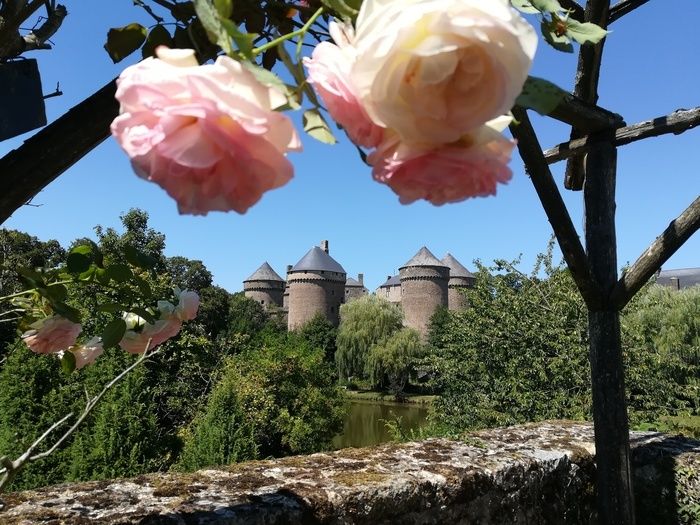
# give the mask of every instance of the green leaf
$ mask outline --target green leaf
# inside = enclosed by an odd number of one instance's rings
[[[106,270],[101,268],[97,268],[96,270],[95,268],[95,276],[98,282],[105,286],[109,285],[110,280],[110,276]]]
[[[152,257],[138,250],[134,247],[130,245],[127,245],[124,250],[124,254],[126,259],[128,263],[134,266],[144,269],[150,269],[154,267],[157,261]]]
[[[76,362],[75,357],[73,353],[69,351],[64,351],[61,360],[61,368],[64,373],[68,375],[75,371],[76,366]]]
[[[194,0],[195,11],[211,42],[219,45],[224,52],[228,55],[232,55],[233,51],[231,44],[231,39],[228,33],[222,24],[222,20],[217,9],[211,0]]]
[[[304,131],[317,140],[327,144],[335,144],[336,140],[328,125],[323,117],[317,109],[311,109],[304,112],[303,117],[303,123]]]
[[[25,282],[31,288],[42,288],[46,286],[43,276],[38,272],[29,268],[19,267],[17,271]]]
[[[608,31],[593,23],[582,23],[572,19],[566,19],[566,34],[571,38],[580,44],[585,44],[587,43],[596,44],[602,40],[607,35]]]
[[[51,306],[55,313],[75,323],[81,323],[81,318],[80,313],[77,309],[67,305],[63,302],[58,301],[51,304]]]
[[[68,295],[67,288],[63,285],[59,284],[51,285],[45,289],[47,297],[51,300],[58,302],[62,302],[66,300]]]
[[[542,115],[548,115],[570,94],[549,81],[535,77],[528,77],[524,85],[521,93],[516,100],[516,104],[523,107],[533,109]]]
[[[130,308],[130,312],[135,314],[141,317],[149,323],[154,324],[157,320],[152,313],[145,309],[140,307],[136,307],[131,309]]]
[[[547,12],[554,13],[562,11],[562,7],[557,0],[530,0],[530,2],[534,8],[541,12]]]
[[[90,256],[91,255],[93,251],[93,247],[87,244],[81,244],[83,245],[78,245],[72,248],[69,253],[76,253],[81,254],[86,256]]]
[[[144,59],[148,57],[155,56],[155,49],[159,46],[163,45],[169,47],[173,47],[173,39],[165,26],[158,24],[151,29],[145,42],[142,48],[142,56]]]
[[[541,20],[541,31],[546,42],[559,51],[570,53],[573,53],[573,46],[565,32],[561,33],[556,21]]]
[[[324,5],[345,18],[354,19],[357,15],[359,11],[359,3],[351,0],[322,0],[323,5]]]
[[[149,298],[152,296],[151,288],[147,281],[139,276],[134,275],[133,279],[136,283],[144,297]]]
[[[80,253],[76,252],[71,252],[67,257],[67,268],[70,273],[75,274],[81,274],[89,269],[91,265],[91,261],[89,257]]]
[[[175,48],[188,49],[193,47],[192,41],[187,28],[179,26],[178,25],[175,29],[173,36],[173,47]]]
[[[127,310],[123,305],[116,303],[104,303],[97,306],[97,310],[101,312],[112,313],[116,313]]]
[[[233,8],[233,4],[232,0],[214,0],[214,4],[219,16],[223,18],[227,18],[231,17]]]
[[[254,33],[248,33],[239,29],[235,22],[227,19],[221,19],[221,24],[224,28],[229,36],[232,38],[241,54],[248,59],[252,59],[253,43],[255,39],[258,35]]]
[[[530,1],[526,0],[511,0],[512,6],[518,10],[526,14],[535,14],[541,11],[534,7]]]
[[[112,264],[105,269],[107,274],[109,278],[115,281],[120,283],[125,282],[129,280],[133,277],[133,272],[127,265],[123,264]]]
[[[122,27],[110,29],[107,35],[107,41],[104,46],[105,49],[114,63],[119,62],[136,50],[146,41],[147,29],[140,24],[133,23]]]
[[[122,339],[126,331],[126,322],[122,319],[116,319],[107,324],[102,333],[102,337],[103,347],[106,348],[115,347]]]

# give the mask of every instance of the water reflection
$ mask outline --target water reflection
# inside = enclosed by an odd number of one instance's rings
[[[351,401],[344,425],[343,433],[335,437],[332,444],[334,449],[350,447],[359,447],[370,446],[389,441],[392,439],[385,425],[384,420],[392,420],[394,415],[401,418],[402,427],[407,431],[411,429],[416,430],[425,424],[428,413],[428,409],[424,406],[413,404],[386,403],[359,401]]]

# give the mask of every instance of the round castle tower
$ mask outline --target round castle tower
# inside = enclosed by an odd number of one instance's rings
[[[272,268],[267,262],[264,262],[254,273],[243,282],[245,296],[254,300],[267,308],[273,305],[281,307],[283,303],[283,295],[285,287],[285,282]]]
[[[401,302],[404,313],[405,325],[416,329],[426,338],[430,320],[438,307],[448,305],[448,296],[449,268],[436,258],[426,247],[422,247],[416,255],[399,269],[399,275],[402,293]]]
[[[449,310],[461,310],[468,306],[467,300],[463,290],[474,286],[476,280],[473,274],[466,269],[460,262],[448,252],[440,262],[450,269],[448,288],[448,306]]]
[[[303,325],[314,317],[317,313],[321,313],[336,326],[339,324],[339,308],[344,299],[345,285],[347,276],[343,267],[328,254],[328,241],[322,241],[321,247],[314,247],[295,265],[288,271],[287,280],[289,289],[288,306],[288,330],[293,330]]]

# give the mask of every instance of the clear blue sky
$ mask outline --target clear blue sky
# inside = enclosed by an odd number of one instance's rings
[[[202,260],[214,274],[215,282],[231,291],[241,290],[241,282],[266,259],[283,276],[286,264],[294,264],[314,244],[329,238],[331,253],[352,276],[363,271],[368,288],[374,289],[425,244],[440,258],[449,251],[470,269],[475,258],[489,263],[495,258],[514,258],[523,253],[523,267],[529,270],[536,254],[544,249],[552,231],[516,152],[511,165],[515,176],[509,185],[500,187],[498,196],[437,207],[422,202],[403,207],[388,188],[375,182],[344,135],[336,146],[326,146],[304,137],[304,153],[291,155],[297,174],[289,185],[269,193],[245,215],[213,213],[205,217],[179,216],[175,205],[159,187],[134,176],[127,158],[110,138],[46,188],[33,200],[39,207],[22,207],[3,226],[25,231],[45,240],[53,237],[65,245],[75,238],[93,235],[93,225],[119,226],[119,215],[134,206],[149,211],[152,226],[167,236],[167,254]],[[602,75],[600,105],[621,113],[629,124],[700,104],[700,33],[697,29],[700,7],[698,0],[676,0],[672,2],[651,2],[614,24],[607,43]],[[620,266],[632,261],[700,192],[700,128],[677,137],[668,136],[626,146],[619,150],[617,222]],[[136,60],[136,55],[114,66],[102,47],[108,28],[136,21],[152,23],[130,0],[64,1],[70,11],[60,32],[54,37],[54,50],[36,53],[46,94],[59,82],[65,95],[46,100],[50,122],[116,76],[126,64]],[[541,42],[533,72],[571,90],[577,56],[556,53]],[[664,268],[700,267],[700,236],[696,235],[666,264]],[[540,118],[533,119],[543,145],[548,147],[569,137],[565,127]],[[581,194],[562,189],[573,220],[581,232]],[[0,155],[18,146],[28,135],[0,143]],[[553,170],[561,187],[563,163]]]

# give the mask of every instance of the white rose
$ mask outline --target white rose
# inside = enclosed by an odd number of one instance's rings
[[[351,74],[358,95],[370,117],[377,125],[393,129],[404,142],[437,144],[457,141],[467,133],[510,110],[527,77],[537,45],[537,36],[532,26],[510,7],[508,0],[364,0],[358,16],[354,41],[357,55]]]

